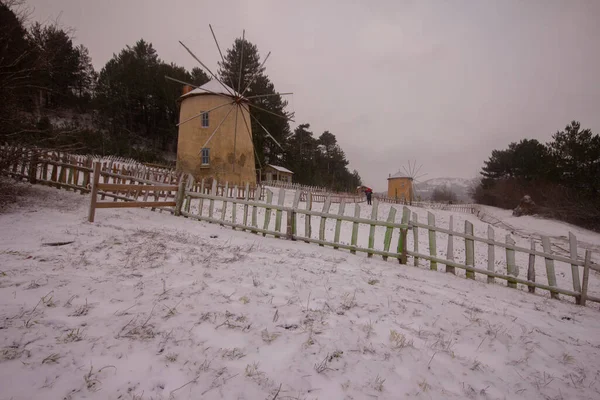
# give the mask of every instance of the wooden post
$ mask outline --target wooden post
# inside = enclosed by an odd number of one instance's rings
[[[188,192],[192,192],[195,183],[195,179],[193,175],[189,173],[186,187]],[[185,202],[185,206],[184,208],[187,214],[190,212],[191,204],[191,196],[187,196]]]
[[[399,236],[397,250],[397,254],[399,255],[398,259],[399,263],[402,263],[402,259],[401,255],[403,250],[406,251],[407,247],[407,243],[405,241],[408,237],[404,237],[400,234]],[[410,217],[411,213],[409,209],[405,206],[403,208],[403,212],[401,220],[401,224],[406,225],[410,222]]]
[[[370,226],[368,242],[368,246],[369,250],[374,248],[376,226],[372,224]],[[375,198],[372,203],[372,207],[371,220],[376,221],[378,217],[378,200],[379,199]],[[368,253],[367,255],[370,259],[373,255],[373,253]]]
[[[286,236],[287,240],[291,240],[294,241],[295,239],[295,227],[296,213],[293,208],[292,210],[287,210],[287,219]]]
[[[325,241],[325,239],[326,217],[321,217],[319,232],[319,240],[324,241]],[[329,211],[331,203],[331,197],[332,196],[328,195],[324,202],[322,212],[326,214],[330,212]],[[324,245],[323,244],[319,244],[319,246],[323,247]]]
[[[384,241],[384,252],[388,252],[390,247],[393,231],[393,227],[387,227],[385,232]],[[395,219],[396,213],[397,211],[395,207],[390,207],[390,208],[387,220],[388,223],[395,223]],[[383,260],[386,261],[388,258],[388,256],[383,256]]]
[[[581,296],[580,305],[584,306],[586,305],[588,288],[589,278],[589,273],[591,261],[591,251],[586,249],[585,256],[584,266],[583,273],[583,279],[581,292]]]
[[[296,210],[298,209],[301,196],[301,191],[299,190],[295,190],[292,208],[293,208],[292,223],[293,223],[292,228],[293,241],[294,240],[296,240],[295,237],[297,234],[297,215]]]
[[[309,215],[305,215],[305,237],[310,239],[311,235],[311,216]],[[312,192],[308,190],[306,197],[306,210],[311,211],[312,205]]]
[[[199,199],[198,211],[198,215],[202,217],[203,211],[204,200],[201,196]],[[205,194],[205,181],[204,177],[201,181],[200,192],[201,194]]]
[[[453,262],[454,258],[453,253],[454,253],[453,246],[454,241],[452,233],[448,233],[448,242],[447,246],[446,259]],[[445,268],[446,273],[456,274],[455,273],[455,268],[454,266],[446,265]],[[453,216],[451,215],[449,219],[449,231],[452,232],[454,224],[453,223]]]
[[[89,212],[88,219],[89,222],[94,222],[95,212],[97,200],[97,193],[98,189],[97,186],[99,182],[101,165],[98,161],[94,165],[93,179],[91,192],[91,196]]]
[[[217,180],[213,179],[212,183],[211,194],[213,196],[217,196],[218,186]],[[209,202],[209,212],[208,216],[209,218],[213,218],[214,203],[214,199],[210,199]]]
[[[36,184],[37,182],[37,169],[39,156],[38,152],[34,150],[33,154],[32,155],[29,167],[29,183],[32,184]]]
[[[238,199],[239,195],[239,190],[237,185],[235,185],[233,189],[233,193],[232,195],[233,199],[232,204],[232,223],[235,225],[237,222],[237,205],[238,205],[236,201]],[[232,229],[235,230],[235,226],[232,226]]]
[[[271,217],[272,208],[265,208],[264,226],[263,228],[264,230],[268,230],[269,228]],[[267,199],[266,203],[271,206],[273,197],[273,193],[271,190],[267,189],[266,194]],[[263,237],[265,237],[267,233],[263,233]]]
[[[581,293],[581,288],[579,272],[579,267],[576,263],[571,265],[572,272],[573,290],[576,292]],[[572,260],[577,261],[578,254],[577,253],[577,240],[574,234],[569,231],[570,252],[570,256]],[[576,303],[580,305],[581,299],[581,295],[576,298]]]
[[[227,202],[226,200],[229,194],[229,191],[228,182],[226,182],[222,194],[223,199],[222,201],[221,220],[225,222],[227,206]],[[219,225],[223,226],[225,225],[221,224]]]
[[[495,245],[488,242],[488,271],[494,272],[495,268]],[[494,230],[491,225],[488,225],[488,240],[493,241],[495,240],[495,234]],[[491,276],[487,276],[487,283],[495,283],[495,278]]]
[[[436,231],[430,228],[428,232],[429,236],[429,248],[430,256],[437,257],[436,236]],[[428,225],[435,228],[435,218],[434,213],[428,212]],[[437,270],[437,262],[434,261],[430,261],[430,270]]]
[[[414,253],[418,254],[419,250],[419,240],[418,227],[415,225],[413,225],[413,243]],[[412,220],[415,224],[418,223],[418,216],[416,213],[412,213]],[[414,256],[414,266],[418,266],[419,264],[419,260],[417,256]]]
[[[527,280],[531,282],[535,282],[536,279],[535,274],[535,254],[529,254],[528,267],[528,271]],[[536,251],[536,247],[535,242],[532,237],[531,240],[531,249],[532,251]],[[533,285],[529,285],[527,290],[531,293],[535,293],[535,286]]]
[[[341,226],[342,220],[338,219],[337,218],[336,223],[334,237],[334,243],[339,243],[341,228]],[[346,206],[345,198],[342,198],[339,204],[338,213],[338,215],[343,216],[345,211],[345,204]],[[339,249],[339,247],[334,245],[334,249]]]
[[[400,260],[400,264],[404,264],[404,266],[407,262],[407,236],[408,228],[401,228],[400,231],[400,242],[402,243],[402,247],[400,250],[400,255],[401,253]]]
[[[247,222],[248,218],[248,204],[244,204],[243,208],[244,212],[243,221],[243,226],[248,226]],[[247,182],[245,186],[244,199],[246,201],[250,200],[249,199],[249,193],[250,189],[249,186],[249,182]]]
[[[277,232],[281,232],[282,218],[282,210],[277,209],[279,210],[276,210],[275,231]],[[285,197],[285,190],[282,186],[279,191],[278,196],[278,206],[282,206],[284,205]],[[274,237],[279,238],[279,234]]]
[[[556,279],[554,265],[554,260],[550,258],[545,258],[546,269],[549,287],[550,286],[556,287]],[[551,254],[551,246],[550,241],[548,236],[542,236],[542,244],[544,253]],[[559,299],[559,293],[551,290],[551,298],[555,299]]]
[[[508,275],[511,275],[518,278],[518,267],[515,260],[515,251],[512,249],[506,248],[506,257],[507,271]],[[508,233],[505,238],[506,245],[514,246],[515,242]],[[517,288],[517,283],[514,281],[509,279],[507,282],[508,287],[513,288]]]
[[[183,176],[179,183],[178,190],[176,196],[176,204],[174,212],[175,217],[176,216],[180,216],[185,196],[185,186],[186,182]]]
[[[465,265],[474,267],[474,241],[471,239],[465,239],[465,248],[466,252],[465,261]],[[473,225],[470,221],[465,221],[465,234],[473,236]],[[471,279],[475,279],[475,275],[473,271],[466,271],[466,278]]]
[[[357,245],[358,230],[359,226],[358,222],[353,222],[351,241],[351,245],[356,247]],[[355,208],[354,217],[356,218],[360,218],[360,207],[359,203],[355,203]],[[351,254],[356,254],[356,250],[350,250]]]
[[[252,217],[251,222],[253,227],[258,227],[257,218],[257,206],[252,206]],[[258,186],[255,189],[254,198],[254,202],[258,202],[260,199],[262,195],[262,187]],[[250,232],[257,233],[258,233],[255,229]]]

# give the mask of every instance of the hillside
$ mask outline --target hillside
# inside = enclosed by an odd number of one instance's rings
[[[469,194],[470,189],[478,180],[478,178],[471,179],[459,178],[452,178],[447,177],[443,178],[435,178],[414,184],[416,196],[420,196],[422,200],[429,200],[436,187],[441,187],[445,186],[450,188],[458,197],[459,201],[466,202],[471,202],[472,200]]]

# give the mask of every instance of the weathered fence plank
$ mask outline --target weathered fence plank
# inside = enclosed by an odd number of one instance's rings
[[[533,254],[529,254],[527,280],[531,282],[535,282],[536,281],[535,272],[535,255]],[[535,292],[535,285],[528,285],[528,290],[531,294]],[[531,250],[535,251],[536,247],[535,242],[532,237],[531,240]]]
[[[389,227],[387,227],[385,232],[384,241],[384,251],[388,253],[391,243],[391,241],[393,232],[393,228]],[[396,212],[397,212],[395,207],[390,207],[390,208],[387,220],[388,223],[395,223]],[[383,260],[385,261],[389,258],[387,256],[383,256]]]
[[[454,242],[454,237],[452,233],[448,233],[448,239],[446,255],[446,259],[450,261],[454,261],[454,250],[453,246]],[[445,268],[446,273],[456,274],[455,273],[455,267],[452,266],[446,263]],[[449,231],[453,233],[453,225],[454,227],[453,218],[452,214],[449,218]]]
[[[307,238],[311,238],[311,216],[309,215],[305,215],[305,237]],[[312,199],[312,193],[308,191],[306,198],[306,210],[311,211],[313,202]]]
[[[545,258],[546,269],[548,281],[549,286],[556,287],[556,280],[554,264],[554,260],[550,258],[546,257]],[[548,254],[552,254],[551,249],[550,239],[546,236],[542,236],[542,241],[543,251]],[[551,298],[558,299],[559,295],[557,291],[551,290]]]
[[[263,230],[267,231],[269,228],[271,218],[272,208],[268,207],[265,210],[264,225]],[[266,202],[267,206],[272,204],[273,196],[273,192],[267,188],[266,193]],[[263,236],[267,236],[265,232],[263,232]]]
[[[591,261],[591,251],[586,249],[585,256],[582,286],[580,298],[580,305],[585,306],[587,299],[588,288],[589,282],[589,273]]]
[[[488,264],[487,268],[489,272],[494,272],[495,268],[495,246],[492,244],[488,244]],[[491,225],[488,225],[487,236],[490,241],[495,241],[495,234],[494,230]],[[487,283],[494,283],[496,279],[492,276],[488,274],[487,279]]]
[[[319,231],[319,238],[321,241],[325,241],[325,239],[326,217],[321,217]],[[329,211],[331,204],[331,195],[328,195],[324,202],[322,210],[322,213],[326,214],[330,212]],[[320,246],[323,247],[322,243]]]
[[[339,243],[341,227],[342,220],[338,218],[336,221],[335,231],[334,236],[334,242],[335,244]],[[340,204],[339,202],[338,215],[342,216],[344,215],[346,202],[344,198],[342,198]],[[339,246],[334,246],[334,249],[339,249]]]
[[[275,229],[276,233],[281,231],[282,219],[282,211],[278,209],[276,211]],[[280,188],[278,195],[278,203],[276,203],[280,206],[284,206],[285,194],[285,190],[284,188]],[[280,236],[276,236],[277,239]]]
[[[414,253],[418,255],[419,249],[419,241],[418,226],[416,225],[418,222],[418,216],[417,214],[413,212],[412,214],[413,228],[412,226],[413,238],[413,243]],[[418,266],[419,264],[419,259],[416,255],[412,258],[414,258],[414,266]]]
[[[465,265],[473,267],[475,265],[474,248],[474,240],[465,238]],[[465,234],[469,235],[473,235],[473,224],[469,221],[465,221]],[[471,279],[475,279],[475,275],[473,271],[466,270],[466,278]]]
[[[431,257],[437,257],[436,233],[435,229],[435,218],[434,213],[428,212],[428,222],[429,228],[428,232],[429,238],[429,251]],[[430,270],[437,270],[437,262],[430,260]]]
[[[515,251],[509,248],[506,248],[506,256],[507,274],[518,278],[518,267],[515,260]],[[506,245],[513,245],[516,243],[508,233],[505,238]],[[513,280],[508,280],[507,283],[508,287],[513,288],[517,288],[517,283]]]
[[[358,222],[353,222],[352,231],[351,242],[351,246],[357,247],[358,232],[359,224]],[[355,203],[355,208],[354,217],[359,219],[360,215],[360,207],[359,203]],[[353,254],[357,254],[355,250],[351,250],[352,255]]]
[[[576,264],[571,264],[572,276],[573,290],[576,292],[581,292],[581,288],[579,272],[579,266]],[[575,236],[572,232],[569,232],[570,256],[572,260],[577,261],[578,256],[577,249],[577,240]],[[577,304],[580,304],[581,300],[579,297],[576,301]]]
[[[370,227],[368,241],[368,246],[369,250],[374,248],[375,236],[375,231],[376,227],[373,223]],[[371,220],[376,221],[378,217],[378,200],[374,199],[372,203],[372,205]],[[369,258],[373,257],[373,253],[368,253],[367,256]]]

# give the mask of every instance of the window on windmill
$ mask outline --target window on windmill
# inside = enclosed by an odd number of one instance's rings
[[[201,161],[202,165],[209,165],[210,158],[209,155],[210,153],[209,148],[203,148],[201,152]]]
[[[207,112],[203,112],[202,115],[202,127],[205,128],[209,127],[209,114]]]

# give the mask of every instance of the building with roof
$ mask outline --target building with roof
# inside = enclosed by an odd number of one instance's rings
[[[179,99],[180,107],[177,155],[177,170],[192,174],[198,180],[205,178],[214,178],[222,182],[226,181],[232,184],[256,183],[255,159],[249,111],[246,99],[242,97],[231,88],[214,79],[194,90],[189,86],[184,87],[183,94]],[[236,107],[239,103],[243,107]]]
[[[388,181],[388,197],[389,197],[409,202],[413,200],[413,178],[402,174],[400,171],[393,175],[389,174]]]
[[[261,179],[268,182],[277,181],[281,182],[292,183],[292,176],[294,173],[288,169],[283,167],[270,164],[267,164],[263,169]]]

